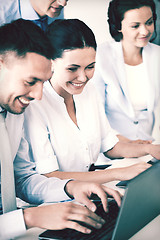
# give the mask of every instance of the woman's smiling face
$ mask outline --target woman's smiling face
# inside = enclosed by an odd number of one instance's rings
[[[133,9],[128,11],[124,14],[124,18],[122,21],[121,26],[122,24],[121,31],[123,35],[123,39],[122,40],[123,44],[129,44],[133,46],[133,45],[137,47],[144,47],[149,41],[153,34],[154,30],[154,23],[152,11],[150,7],[145,6],[137,9]]]
[[[83,90],[84,87],[89,80],[93,77],[95,65],[95,60],[96,52],[94,48],[90,47],[83,47],[85,48],[80,48],[72,50],[65,50],[63,53],[62,57],[52,61],[53,69],[53,75],[51,81],[51,83],[56,92],[63,97],[67,94],[73,95],[76,94],[80,94]]]

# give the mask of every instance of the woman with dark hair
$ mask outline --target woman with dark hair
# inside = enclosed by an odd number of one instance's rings
[[[61,179],[71,178],[102,183],[113,180],[120,180],[129,179],[135,176],[150,166],[149,164],[145,163],[136,164],[130,167],[113,169],[109,169],[93,172],[88,172],[92,164],[96,162],[99,153],[102,152],[107,156],[111,158],[136,157],[144,155],[148,153],[160,158],[160,146],[149,144],[128,144],[120,143],[111,128],[107,120],[103,106],[100,101],[95,88],[89,80],[92,78],[94,72],[96,51],[96,43],[94,35],[90,28],[86,24],[79,20],[75,19],[67,20],[58,20],[49,26],[48,35],[54,50],[52,59],[53,75],[50,81],[46,82],[44,87],[43,98],[39,103],[35,101],[26,113],[25,118],[25,126],[26,136],[30,144],[30,149],[38,172],[49,177],[55,176]]]
[[[96,68],[94,76],[95,83],[100,92],[105,109],[106,114],[112,128],[116,130],[120,134],[132,140],[140,139],[145,140],[153,140],[152,133],[155,121],[154,112],[157,103],[160,96],[160,69],[159,65],[160,61],[160,46],[150,43],[156,36],[156,14],[155,5],[153,0],[137,0],[133,1],[125,0],[112,0],[109,5],[108,12],[108,20],[110,32],[115,41],[106,42],[99,46],[97,51]]]
[[[156,18],[155,3],[151,0],[137,0],[133,1],[125,0],[114,0],[110,2],[108,12],[108,20],[110,32],[111,36],[115,39],[114,40],[118,42],[122,40],[123,38],[123,34],[121,31],[122,25],[122,21],[123,21],[125,17],[125,13],[130,10],[135,10],[141,8],[145,6],[150,8],[152,13],[152,22],[154,25],[155,33],[156,31]]]

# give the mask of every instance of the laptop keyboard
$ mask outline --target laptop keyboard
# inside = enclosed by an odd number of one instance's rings
[[[114,200],[113,200],[109,202],[108,205],[109,212],[107,213],[104,212],[102,204],[100,202],[98,203],[94,203],[97,205],[97,209],[96,211],[97,215],[98,215],[105,219],[106,222],[105,223],[101,229],[97,229],[91,228],[92,230],[91,234],[84,234],[72,229],[57,230],[51,231],[53,230],[47,230],[49,231],[45,232],[45,236],[49,236],[46,238],[47,237],[43,237],[44,233],[40,234],[43,236],[42,237],[38,239],[54,239],[73,240],[80,240],[78,239],[85,240],[90,240],[94,239],[95,240],[102,239],[104,235],[106,237],[103,239],[109,239],[111,238],[107,238],[107,234],[110,233],[109,236],[111,237],[112,230],[113,230],[115,225],[119,210],[119,208]]]

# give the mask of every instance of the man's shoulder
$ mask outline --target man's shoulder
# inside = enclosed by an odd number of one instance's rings
[[[2,25],[6,23],[10,23],[10,22],[19,18],[20,18],[20,12],[19,8],[20,10],[19,1],[17,0],[7,0],[5,1],[1,1],[0,6],[0,25]]]

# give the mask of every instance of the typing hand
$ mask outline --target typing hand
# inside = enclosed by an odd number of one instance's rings
[[[69,194],[70,195],[75,198],[75,200],[83,204],[89,208],[90,210],[94,212],[96,210],[96,206],[95,205],[90,199],[91,195],[94,194],[95,194],[101,199],[104,210],[107,211],[107,194],[113,196],[119,207],[121,203],[121,198],[119,193],[118,192],[103,185],[96,183],[85,182],[75,181],[69,181],[66,186],[66,190]]]
[[[121,181],[128,180],[129,180],[140,174],[140,173],[144,171],[150,167],[151,167],[151,164],[150,164],[143,162],[139,162],[141,163],[137,163],[127,167],[118,168],[117,171],[118,169],[117,179]]]
[[[72,202],[62,202],[64,203],[60,203],[47,205],[31,208],[25,209],[24,212],[24,217],[26,224],[28,228],[33,227],[39,227],[44,229],[57,230],[63,229],[67,228],[74,229],[83,233],[90,233],[91,231],[90,227],[88,226],[98,229],[102,227],[102,226],[105,222],[101,217],[97,215],[86,207],[81,205],[76,204]],[[85,227],[84,225],[83,223],[85,223]]]

